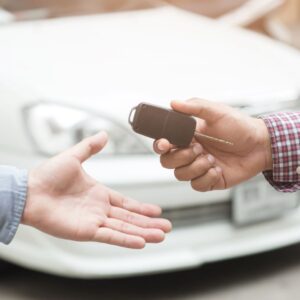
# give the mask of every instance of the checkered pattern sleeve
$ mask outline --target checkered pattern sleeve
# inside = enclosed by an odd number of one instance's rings
[[[264,172],[264,176],[276,190],[284,192],[294,192],[300,189],[300,166],[300,112],[280,112],[260,117],[264,120],[270,135],[271,141],[273,165],[273,170]]]

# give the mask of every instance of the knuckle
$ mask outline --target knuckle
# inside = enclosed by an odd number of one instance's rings
[[[218,175],[215,169],[213,168],[211,168],[208,172],[208,174],[210,178],[212,181],[216,181],[218,179]]]
[[[198,188],[198,191],[201,192],[205,192],[210,191],[210,188],[207,186],[202,186]]]
[[[201,158],[197,160],[196,167],[195,169],[203,172],[208,170],[209,168],[209,161],[208,163],[207,159],[203,158]]]
[[[186,175],[187,175],[186,177],[190,179],[195,179],[203,174],[203,169],[201,168],[199,168],[198,164],[193,164],[188,167],[188,171]]]
[[[193,149],[187,149],[185,150],[184,150],[180,153],[179,153],[181,157],[180,159],[186,162],[189,162],[193,160],[194,158],[194,154],[192,150]]]
[[[160,160],[161,165],[165,168],[169,169],[173,169],[174,167],[175,161],[174,157],[171,156],[167,154],[165,155],[161,155]]]
[[[160,157],[160,161],[161,165],[165,168],[168,168],[168,161],[166,157],[167,156],[161,155]]]
[[[193,189],[197,191],[201,191],[200,190],[199,187],[200,189],[198,182],[197,182],[194,180],[193,179],[190,183],[192,188]]]
[[[202,171],[197,168],[193,168],[192,170],[191,168],[190,175],[191,179],[194,179],[202,175],[203,173]]]
[[[210,191],[210,187],[201,182],[199,182],[199,178],[198,180],[195,180],[191,181],[191,185],[193,189],[199,192],[205,192]]]
[[[185,177],[181,171],[177,169],[174,170],[174,175],[176,179],[180,181],[184,181],[185,179]]]

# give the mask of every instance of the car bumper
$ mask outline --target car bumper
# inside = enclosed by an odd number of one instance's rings
[[[235,227],[230,221],[222,221],[204,225],[177,229],[167,236],[166,241],[159,245],[148,245],[145,249],[136,251],[118,248],[95,243],[78,243],[60,240],[43,234],[35,229],[24,227],[20,228],[15,239],[10,246],[0,246],[0,256],[6,260],[31,269],[68,277],[89,278],[102,278],[141,275],[191,268],[210,262],[257,253],[289,245],[300,241],[300,210],[298,209],[276,220],[245,227]]]

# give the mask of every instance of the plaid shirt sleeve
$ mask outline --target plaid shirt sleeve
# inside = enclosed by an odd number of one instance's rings
[[[300,189],[300,112],[280,112],[260,117],[264,120],[270,135],[271,141],[273,164],[273,170],[264,172],[264,176],[275,189],[282,192],[294,192]]]

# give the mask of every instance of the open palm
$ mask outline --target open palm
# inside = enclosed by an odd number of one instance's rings
[[[146,242],[161,242],[164,238],[164,233],[170,231],[171,225],[169,221],[153,217],[160,216],[161,209],[154,205],[140,203],[102,185],[88,175],[82,168],[82,163],[103,148],[107,140],[106,134],[101,133],[83,141],[74,147],[51,159],[39,167],[30,172],[28,197],[23,216],[23,223],[33,226],[42,231],[57,237],[78,241],[94,241],[132,248],[143,248]]]

